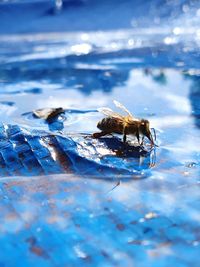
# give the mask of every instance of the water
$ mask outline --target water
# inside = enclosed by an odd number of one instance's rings
[[[200,77],[199,54],[198,3],[190,1],[184,3],[179,0],[175,9],[171,5],[159,8],[159,12],[153,11],[145,21],[140,29],[133,24],[141,25],[146,6],[142,4],[137,19],[133,16],[131,29],[125,23],[131,17],[127,15],[122,26],[117,18],[110,25],[106,14],[102,25],[101,15],[108,6],[104,1],[95,5],[95,10],[99,10],[96,21],[93,26],[82,19],[73,25],[71,31],[59,32],[57,28],[67,13],[73,18],[75,11],[86,12],[92,16],[88,8],[89,1],[76,1],[76,7],[63,3],[57,15],[50,15],[55,23],[51,25],[58,31],[52,33],[47,22],[51,21],[46,12],[42,18],[41,31],[38,31],[36,8],[32,10],[32,30],[28,32],[29,21],[15,25],[4,17],[5,26],[9,22],[12,27],[1,29],[0,46],[0,121],[10,129],[15,125],[24,130],[24,136],[46,136],[54,134],[66,137],[59,141],[63,149],[68,147],[73,142],[71,150],[68,154],[72,160],[78,155],[80,160],[74,161],[74,169],[62,169],[47,175],[38,174],[32,169],[33,174],[8,176],[1,174],[0,191],[1,202],[0,237],[1,246],[0,261],[2,266],[29,266],[142,266],[199,266],[198,257],[200,248],[199,231],[199,188],[200,152],[199,117]],[[96,124],[104,116],[97,112],[98,107],[106,106],[118,111],[113,102],[114,98],[124,104],[136,117],[147,118],[156,130],[158,147],[152,152],[142,155],[134,149],[130,154],[119,154],[122,145],[120,136],[110,137],[100,140],[92,140],[89,135],[97,131]],[[62,107],[66,110],[56,123],[48,124],[42,119],[37,119],[32,116],[32,110],[46,107]],[[126,1],[127,7],[117,5],[115,11],[118,15],[118,9],[129,10],[130,1]],[[49,144],[43,139],[40,144],[49,150]],[[151,7],[155,7],[158,2],[151,1]],[[153,15],[153,26],[146,23],[152,20]],[[61,158],[57,157],[57,162],[63,162]],[[18,145],[15,139],[12,139],[13,144]],[[112,190],[120,180],[121,184]],[[66,7],[71,8],[71,13],[68,12]],[[109,1],[108,5],[113,6],[113,2]],[[47,33],[40,34],[45,28]],[[153,159],[155,166],[150,165]],[[46,6],[42,4],[41,11]],[[134,140],[129,136],[129,142]],[[25,34],[18,35],[19,31]]]

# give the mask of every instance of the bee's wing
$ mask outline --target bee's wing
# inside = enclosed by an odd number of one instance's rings
[[[128,114],[129,117],[135,120],[137,119],[135,118],[134,118],[132,114],[128,111],[129,110],[122,105],[122,104],[115,100],[113,100],[113,102],[115,105],[117,107],[124,111],[124,112]]]
[[[123,120],[123,116],[113,111],[109,108],[104,107],[102,108],[98,108],[97,110],[103,114],[107,116]]]

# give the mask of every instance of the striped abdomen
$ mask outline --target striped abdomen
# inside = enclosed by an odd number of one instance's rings
[[[97,125],[97,126],[101,131],[111,133],[115,133],[122,134],[123,132],[124,127],[123,122],[115,118],[109,117],[102,119]]]

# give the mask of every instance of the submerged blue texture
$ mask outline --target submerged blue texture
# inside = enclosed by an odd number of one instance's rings
[[[200,137],[199,133],[200,121],[200,68],[199,59],[200,31],[200,1],[179,0],[175,1],[104,0],[26,1],[5,1],[0,3],[0,197],[0,266],[13,267],[93,266],[104,267],[129,266],[144,267],[199,266],[200,240],[199,236],[200,222],[199,209]],[[96,125],[104,116],[96,111],[103,106],[112,108],[116,112],[121,112],[113,104],[114,98],[125,105],[135,117],[149,119],[151,127],[156,129],[158,147],[152,150],[146,145],[144,149],[138,147],[133,136],[128,136],[128,143],[123,145],[121,135],[106,136],[99,139],[92,138],[91,134],[98,131]],[[48,107],[63,107],[64,112],[48,122],[33,116],[32,110]]]
[[[128,144],[124,144],[120,139],[114,137],[104,138],[97,140],[88,135],[75,137],[64,136],[60,134],[46,133],[38,130],[32,132],[15,125],[1,125],[0,130],[0,149],[1,157],[0,162],[1,166],[0,175],[24,175],[28,176],[46,174],[65,173],[75,173],[79,175],[83,175],[108,178],[114,175],[118,177],[123,176],[131,177],[131,175],[141,175],[139,171],[150,168],[154,162],[151,162],[151,154],[155,154],[155,148],[150,149],[149,152],[139,146],[132,146]]]

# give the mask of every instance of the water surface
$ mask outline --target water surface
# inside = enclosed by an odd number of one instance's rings
[[[65,174],[61,171],[52,175],[17,176],[12,173],[13,177],[2,176],[0,184],[1,209],[0,238],[1,245],[0,260],[2,266],[16,266],[16,261],[22,266],[120,266],[197,266],[200,246],[199,233],[199,177],[200,163],[199,106],[200,94],[199,31],[189,10],[185,17],[189,18],[187,27],[182,24],[183,20],[182,14],[168,26],[144,28],[138,29],[113,28],[100,31],[74,31],[62,33],[26,33],[22,35],[0,35],[0,121],[5,125],[15,125],[24,129],[26,134],[40,135],[51,134],[72,138],[77,146],[76,152],[83,159],[88,159],[85,164],[74,165],[83,168]],[[153,153],[155,167],[149,163],[150,156],[133,158],[113,153],[109,145],[119,146],[120,136],[98,141],[82,138],[97,131],[96,124],[104,116],[97,112],[98,107],[107,106],[118,112],[113,103],[114,98],[125,105],[136,117],[147,118],[156,130],[158,146]],[[32,116],[32,110],[46,107],[63,107],[67,111],[59,119],[59,124],[50,125],[41,119],[37,119]],[[102,169],[112,162],[113,171],[103,173],[87,172],[88,160],[93,164],[104,164]],[[130,171],[124,175],[115,171],[124,166]],[[62,139],[63,148],[70,143]],[[112,189],[120,180],[121,184],[113,190]]]

